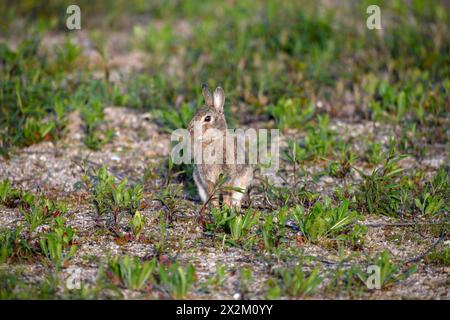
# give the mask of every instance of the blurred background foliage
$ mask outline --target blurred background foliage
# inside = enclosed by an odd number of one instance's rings
[[[8,1],[0,2],[1,21],[0,26],[0,151],[6,156],[13,146],[23,147],[46,139],[54,140],[63,135],[68,113],[78,109],[83,112],[88,132],[87,146],[96,149],[106,140],[97,133],[97,123],[102,121],[102,108],[109,105],[121,105],[153,112],[164,130],[184,126],[197,105],[201,104],[200,84],[223,85],[227,94],[227,116],[234,125],[258,121],[272,121],[273,125],[283,129],[303,127],[307,122],[317,121],[317,114],[326,112],[330,118],[342,118],[354,121],[369,120],[391,122],[413,131],[429,142],[448,143],[450,76],[450,4],[445,1],[412,0],[374,1],[232,1],[146,1],[142,0],[76,1],[81,9],[81,31],[69,31],[66,27],[66,8],[75,1]],[[115,56],[122,55],[132,61],[132,52],[141,52],[146,57],[143,64],[130,73],[111,63]],[[375,3],[381,7],[382,30],[366,29],[366,7]],[[115,70],[119,76],[112,80]]]

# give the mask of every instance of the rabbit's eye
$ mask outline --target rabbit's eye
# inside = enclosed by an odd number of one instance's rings
[[[205,117],[204,120],[206,122],[210,122],[211,120],[211,115],[210,117],[209,115]]]

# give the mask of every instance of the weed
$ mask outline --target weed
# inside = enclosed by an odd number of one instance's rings
[[[117,280],[120,284],[126,288],[134,290],[141,290],[148,282],[152,283],[152,273],[157,269],[156,260],[146,261],[142,262],[136,257],[132,258],[126,255],[124,256],[116,256],[108,262],[107,275],[113,281]]]
[[[115,133],[114,130],[110,129],[105,130],[104,134],[100,131],[100,127],[103,123],[104,114],[103,113],[103,107],[101,101],[95,100],[82,109],[81,115],[85,123],[86,127],[86,137],[84,141],[87,147],[94,150],[99,150],[101,146],[111,141]]]
[[[432,216],[437,215],[446,211],[448,207],[446,204],[450,196],[450,184],[447,172],[443,167],[436,172],[431,181],[427,182],[420,196],[414,199],[415,206],[420,210],[421,214],[428,216]]]
[[[333,150],[342,150],[343,146],[342,141],[338,140],[334,132],[329,127],[329,119],[328,115],[319,115],[317,118],[317,124],[309,124],[306,128],[307,130],[305,138],[298,144],[291,141],[289,143],[289,149],[290,153],[286,154],[290,162],[295,162],[300,163],[304,161],[318,159],[322,157],[325,157],[331,154]]]
[[[368,145],[368,146],[365,153],[365,158],[369,163],[374,164],[376,165],[381,163],[383,159],[382,144],[380,143],[375,142]]]
[[[132,220],[130,222],[130,226],[134,235],[134,237],[138,240],[140,236],[140,234],[145,225],[146,220],[145,216],[141,216],[143,215],[138,211],[136,211],[134,215]]]
[[[172,298],[177,299],[181,299],[185,297],[188,293],[191,287],[195,280],[195,268],[189,264],[186,268],[182,267],[176,262],[167,267],[161,264],[158,270],[158,277],[160,282],[164,287],[170,294]]]
[[[304,237],[312,242],[318,242],[324,239],[338,234],[344,230],[350,224],[358,219],[359,214],[355,211],[350,210],[349,207],[350,202],[346,200],[341,203],[338,207],[332,207],[329,199],[326,199],[324,203],[316,202],[308,214],[305,215],[303,207],[298,206],[292,211],[292,215]]]
[[[324,279],[318,274],[318,269],[314,268],[309,275],[305,274],[301,265],[297,265],[293,268],[287,268],[276,270],[276,274],[279,280],[274,283],[273,281],[268,283],[269,291],[271,298],[275,298],[279,295],[286,295],[294,297],[304,297],[313,294],[315,290],[322,281]]]
[[[214,223],[211,228],[216,231],[220,229],[230,234],[232,242],[240,243],[248,240],[249,233],[253,226],[257,225],[259,221],[260,212],[249,209],[242,215],[237,214],[232,210],[225,206],[221,208],[213,208],[212,212]]]
[[[405,271],[404,272],[400,271],[400,266],[393,263],[391,257],[387,251],[383,251],[375,258],[374,263],[375,266],[379,267],[380,284],[382,288],[385,288],[392,285],[397,281],[403,280],[409,277],[413,273],[417,271],[417,266],[415,265],[412,266]]]
[[[70,227],[65,226],[63,217],[60,216],[55,218],[54,223],[50,232],[45,233],[41,235],[40,240],[40,247],[44,256],[58,268],[75,255],[77,248],[75,241],[75,231]]]
[[[245,267],[241,269],[240,268],[239,277],[239,289],[241,296],[244,300],[246,296],[250,290],[250,285],[252,278],[252,273],[251,269]]]
[[[274,105],[269,107],[270,112],[277,122],[278,128],[282,129],[293,128],[298,128],[302,126],[312,119],[314,115],[314,106],[305,99],[286,99],[282,98]]]
[[[64,202],[60,201],[54,201],[47,199],[44,197],[40,197],[32,203],[23,206],[19,209],[23,214],[26,222],[28,225],[28,229],[30,233],[34,232],[36,228],[51,221],[54,218],[59,216],[63,214],[67,211],[67,206]]]
[[[362,225],[358,224],[355,224],[348,232],[347,234],[342,234],[337,237],[337,239],[342,240],[347,243],[354,249],[360,249],[364,246],[367,232],[368,230],[367,226]]]
[[[450,263],[450,248],[446,247],[445,247],[440,250],[437,249],[432,252],[425,257],[426,261],[433,263],[437,265],[444,266],[444,267],[449,265]]]
[[[102,166],[102,167],[89,176],[83,176],[82,180],[83,180],[86,186],[92,193],[92,200],[98,217],[108,217],[110,226],[116,227],[122,216],[125,212],[132,214],[139,208],[143,194],[143,189],[141,185],[137,184],[133,187],[127,187],[127,180],[125,179],[117,183],[115,177],[109,174],[108,173],[106,167]]]
[[[9,179],[5,178],[0,184],[0,203],[4,205],[7,205],[11,200],[12,197],[13,199],[13,191],[10,186],[10,182]]]
[[[402,188],[401,184],[396,182],[396,178],[399,178],[404,170],[397,166],[398,161],[405,158],[405,155],[395,155],[395,141],[391,140],[390,148],[383,166],[372,171],[370,176],[355,168],[363,179],[357,197],[360,206],[363,211],[367,210],[368,213],[374,213],[392,216],[396,216],[402,213],[402,197],[407,190]],[[408,201],[409,197],[407,193],[406,200]]]
[[[353,166],[356,160],[357,159],[355,153],[354,155],[351,151],[345,150],[341,152],[341,158],[339,162],[335,161],[333,161],[329,164],[328,168],[328,172],[330,176],[343,179],[344,178],[350,173]]]
[[[20,226],[16,228],[11,230],[5,229],[0,230],[0,263],[9,263],[12,261],[26,259],[30,257],[33,252],[32,248],[26,239],[23,238],[21,234],[22,230]]]
[[[259,228],[262,238],[262,242],[264,249],[270,252],[280,244],[281,239],[285,236],[286,230],[286,224],[288,216],[288,211],[287,207],[283,207],[274,215],[266,215],[264,218],[264,222],[260,224]]]
[[[159,120],[163,126],[163,127],[167,132],[171,133],[173,130],[181,128],[187,128],[187,127],[195,112],[195,108],[191,105],[184,103],[176,110],[166,110],[162,109],[158,110],[157,115]]]

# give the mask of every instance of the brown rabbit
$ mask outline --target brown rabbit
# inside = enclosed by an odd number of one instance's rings
[[[253,178],[253,167],[247,164],[237,164],[236,161],[227,161],[231,156],[236,160],[236,152],[241,146],[236,145],[236,137],[227,133],[227,125],[223,110],[225,98],[224,92],[221,87],[217,87],[212,96],[207,85],[203,84],[202,91],[206,104],[204,107],[197,111],[190,123],[188,129],[191,135],[194,149],[200,147],[203,152],[214,143],[222,139],[223,152],[212,152],[208,160],[201,163],[196,162],[193,177],[198,189],[199,194],[203,202],[207,202],[211,198],[210,202],[212,206],[218,206],[220,196],[223,196],[223,203],[231,207],[240,208],[242,199]],[[221,194],[212,194],[218,191],[217,186],[218,181],[221,174],[225,175],[226,181],[223,185]],[[239,188],[241,192],[235,190]],[[230,155],[227,154],[227,148]]]

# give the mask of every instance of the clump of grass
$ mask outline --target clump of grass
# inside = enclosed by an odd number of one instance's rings
[[[0,204],[1,204],[11,208],[21,207],[28,208],[32,206],[37,198],[31,193],[17,188],[11,188],[10,184],[9,179],[6,179],[1,183],[0,188],[1,195]],[[43,197],[37,197],[40,199]]]
[[[59,216],[63,214],[67,211],[67,206],[64,202],[60,201],[56,201],[50,200],[44,197],[39,197],[36,200],[21,207],[20,210],[23,214],[28,227],[30,233],[34,232],[36,228],[51,221],[54,218]]]
[[[368,230],[367,226],[362,225],[358,224],[355,224],[347,233],[343,234],[337,236],[337,239],[343,241],[347,244],[354,249],[360,249],[364,246],[366,239],[366,237]]]
[[[398,167],[397,163],[406,157],[406,155],[395,155],[395,141],[392,139],[389,151],[386,155],[386,160],[382,166],[373,170],[371,174],[366,174],[360,170],[355,168],[363,179],[360,185],[357,196],[357,200],[362,210],[371,214],[379,214],[391,216],[397,216],[402,214],[403,210],[404,200],[409,201],[407,196],[405,200],[404,194],[409,191],[406,186],[398,182],[404,169]]]
[[[106,275],[114,282],[118,282],[123,287],[134,290],[140,290],[144,288],[144,286],[153,281],[152,273],[156,270],[157,266],[155,258],[154,260],[141,262],[137,257],[132,258],[127,255],[122,256],[117,256],[113,258],[108,262]]]
[[[0,204],[5,205],[9,205],[7,204],[11,203],[12,199],[15,198],[16,193],[14,189],[11,188],[9,179],[7,178],[5,178],[0,184]]]
[[[346,230],[346,227],[358,219],[359,215],[356,211],[349,209],[350,202],[346,200],[336,207],[331,206],[331,200],[328,198],[323,202],[317,201],[306,215],[303,207],[298,206],[292,211],[292,215],[302,234],[307,240],[314,243],[337,235]]]
[[[377,165],[381,163],[383,159],[382,144],[377,142],[376,142],[369,144],[365,152],[365,160],[372,164]]]
[[[98,150],[105,144],[111,142],[115,134],[114,129],[110,128],[106,129],[103,133],[100,129],[101,125],[104,124],[103,117],[104,119],[103,107],[101,101],[95,100],[82,109],[81,115],[85,123],[86,129],[86,137],[84,141],[85,145],[89,148],[94,150]]]
[[[317,268],[315,268],[308,274],[304,273],[302,265],[297,265],[293,268],[288,268],[278,269],[275,271],[277,279],[271,279],[267,282],[268,290],[268,298],[276,299],[283,295],[294,297],[304,297],[313,294],[315,290],[323,280],[319,273]]]
[[[437,249],[433,251],[424,258],[428,262],[433,263],[437,265],[444,266],[448,266],[450,263],[450,248],[446,247],[445,247],[441,249]]]
[[[289,216],[288,207],[282,207],[274,214],[269,214],[264,217],[264,222],[260,223],[259,230],[262,240],[261,244],[265,250],[271,252],[280,245],[281,240],[285,237],[286,231],[286,223]]]
[[[0,229],[0,263],[9,263],[13,261],[18,261],[30,258],[33,252],[33,248],[29,243],[23,236],[21,232],[23,228],[20,226],[13,229]]]
[[[145,225],[146,219],[140,212],[141,211],[136,211],[131,221],[130,222],[130,226],[132,230],[134,237],[138,240],[140,236],[141,232]]]
[[[156,114],[159,122],[162,124],[164,130],[170,133],[174,130],[182,128],[187,128],[187,127],[195,112],[195,107],[184,102],[179,108],[175,110],[163,109],[158,109]]]
[[[286,155],[290,162],[296,162],[299,164],[305,161],[309,161],[319,159],[330,155],[334,151],[343,149],[342,141],[338,140],[334,132],[329,127],[330,119],[328,115],[319,115],[317,118],[317,124],[309,124],[306,128],[306,135],[303,141],[298,144],[289,140],[289,151]]]
[[[393,263],[389,253],[387,251],[383,251],[373,260],[373,265],[379,268],[379,279],[381,288],[386,288],[394,284],[395,282],[403,280],[407,278],[412,274],[417,271],[417,266],[415,265],[412,266],[405,271],[401,271],[400,265]]]
[[[77,245],[75,241],[75,230],[70,227],[66,226],[63,216],[59,216],[55,218],[50,231],[40,235],[39,244],[43,254],[54,266],[58,268],[60,267],[75,255],[77,249]]]
[[[283,98],[278,100],[276,104],[269,107],[270,114],[275,118],[278,128],[282,129],[293,128],[300,128],[313,118],[314,114],[314,106],[305,99],[287,99]]]
[[[139,207],[143,196],[143,189],[141,185],[137,184],[132,187],[127,187],[127,180],[125,179],[116,183],[116,178],[108,173],[106,167],[102,166],[99,170],[94,171],[92,175],[86,175],[81,178],[92,195],[92,201],[98,217],[107,217],[111,226],[116,227],[118,224],[124,213],[134,214]]]
[[[109,260],[105,272],[106,277],[113,283],[132,290],[142,290],[146,288],[151,289],[161,288],[173,298],[178,299],[184,298],[188,293],[195,280],[195,268],[191,265],[184,267],[180,266],[177,262],[172,263],[168,266],[163,263],[159,262],[154,258],[148,261],[142,261],[137,257],[133,258],[127,255],[122,256],[116,256]]]
[[[57,293],[59,281],[57,276],[53,274],[48,275],[37,283],[33,283],[31,284],[23,280],[23,270],[15,270],[13,271],[0,269],[0,300],[23,300],[50,299],[54,299]]]
[[[167,266],[160,264],[158,271],[158,278],[161,285],[168,291],[172,298],[177,299],[181,299],[186,297],[191,287],[196,280],[195,273],[195,268],[190,264],[186,267],[182,267],[176,262],[167,267]]]
[[[350,172],[357,158],[355,154],[349,150],[343,150],[341,153],[341,157],[339,161],[332,161],[328,166],[328,172],[330,176],[343,179],[344,177],[345,179]]]
[[[420,196],[415,198],[414,202],[416,206],[420,211],[421,214],[428,216],[433,216],[438,215],[447,211],[448,207],[447,203],[450,198],[450,181],[448,173],[445,168],[440,168],[429,182],[427,182]]]
[[[212,212],[213,220],[214,220],[213,225],[208,226],[215,231],[220,230],[230,234],[231,241],[234,243],[242,243],[250,239],[248,238],[255,236],[250,233],[251,229],[259,223],[260,212],[250,209],[246,210],[244,214],[241,215],[236,213],[230,208],[224,206],[221,208],[213,208]]]

